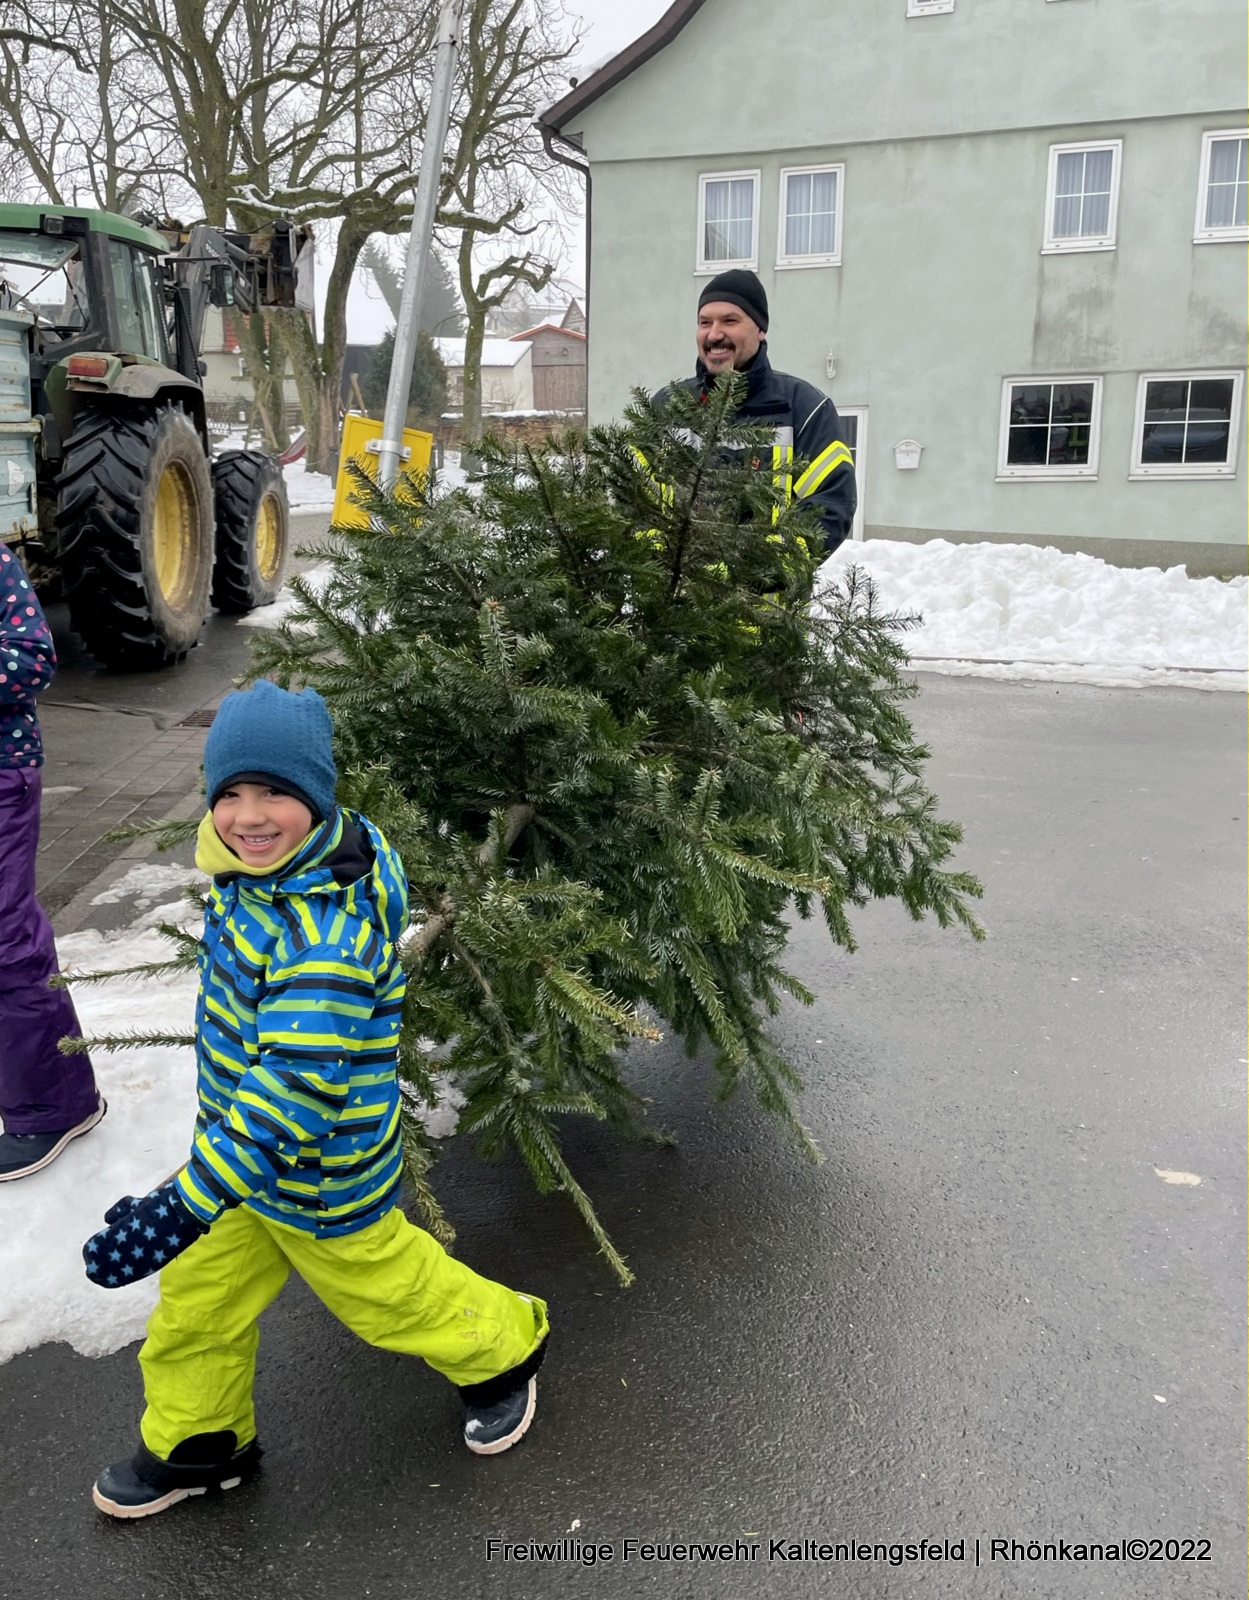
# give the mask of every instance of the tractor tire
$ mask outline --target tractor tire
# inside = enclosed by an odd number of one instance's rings
[[[289,551],[290,512],[280,462],[273,456],[258,451],[244,450],[225,452],[214,460],[211,468],[216,508],[216,549],[211,602],[224,614],[239,615],[273,602],[282,587]]]
[[[181,408],[168,404],[147,411],[95,408],[82,412],[66,444],[62,469],[58,477],[58,526],[62,569],[72,625],[92,654],[107,667],[126,671],[158,668],[181,660],[195,644],[208,614],[214,543],[211,476],[203,443],[191,419]]]

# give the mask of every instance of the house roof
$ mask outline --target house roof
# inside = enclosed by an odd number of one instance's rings
[[[541,333],[550,333],[586,343],[587,336],[581,332],[548,322],[529,329],[512,336],[510,342],[531,340]]]
[[[524,359],[529,347],[523,343],[518,346],[511,339],[485,338],[482,345],[481,364],[482,368],[497,367],[513,368]],[[466,338],[462,337],[437,337],[432,340],[439,355],[448,368],[459,368],[464,366]]]
[[[570,120],[656,54],[677,36],[706,0],[674,0],[673,4],[648,31],[575,86],[570,93],[540,114],[538,122],[557,132],[563,129]]]

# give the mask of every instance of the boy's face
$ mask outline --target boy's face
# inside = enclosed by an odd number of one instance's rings
[[[249,866],[266,866],[286,855],[304,839],[313,826],[313,814],[305,804],[277,788],[250,782],[238,782],[225,790],[212,808],[214,826],[221,840]]]

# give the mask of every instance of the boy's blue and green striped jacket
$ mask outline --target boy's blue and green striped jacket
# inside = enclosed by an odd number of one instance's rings
[[[356,1232],[381,1217],[396,1201],[401,1163],[397,1053],[405,980],[396,949],[408,919],[406,880],[400,859],[368,818],[340,809],[310,837],[297,856],[272,877],[219,874],[211,888],[199,961],[201,980],[196,1022],[199,1112],[191,1158],[175,1183],[188,1210],[206,1224],[240,1202],[278,1222],[328,1237]]]

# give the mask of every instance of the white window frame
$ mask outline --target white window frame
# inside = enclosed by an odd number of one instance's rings
[[[1099,466],[1103,376],[1083,373],[1072,375],[1015,375],[1003,379],[1000,414],[997,482],[1035,481],[1039,480],[1097,482]],[[1008,462],[1011,390],[1014,386],[1069,385],[1079,383],[1092,384],[1094,389],[1090,424],[1089,462],[1082,465],[1021,465]]]
[[[1208,199],[1209,177],[1214,142],[1229,139],[1249,139],[1249,127],[1207,131],[1203,135],[1194,234],[1194,243],[1239,242],[1249,241],[1249,226],[1208,227],[1205,222]]]
[[[781,168],[778,198],[777,269],[784,270],[841,265],[845,183],[845,163],[828,163]],[[835,216],[833,250],[830,254],[786,255],[785,248],[787,213],[787,189],[790,176],[829,173],[837,174],[837,200]]]
[[[912,18],[951,13],[955,8],[955,0],[907,0],[907,17]]]
[[[867,459],[869,418],[869,408],[865,405],[837,405],[838,417],[853,416],[857,421],[854,468],[857,496],[857,504],[850,535],[851,540],[862,541],[864,537]]]
[[[1086,140],[1051,145],[1048,166],[1043,254],[1061,254],[1112,250],[1116,249],[1117,221],[1123,150],[1122,138]],[[1108,225],[1108,232],[1102,236],[1056,237],[1053,232],[1058,162],[1062,154],[1110,149],[1113,153]]]
[[[1244,375],[1241,369],[1187,369],[1175,371],[1140,373],[1139,378],[1132,441],[1132,452],[1129,479],[1139,481],[1159,479],[1196,480],[1235,479],[1237,472],[1241,403]],[[1207,463],[1149,465],[1142,461],[1144,419],[1147,385],[1153,382],[1232,379],[1233,389],[1229,427],[1229,453],[1226,463]]]
[[[758,259],[761,179],[761,169],[704,172],[699,175],[696,256],[695,275],[714,275],[727,270],[738,269],[757,270]],[[706,227],[706,188],[709,182],[750,179],[753,183],[752,232],[752,254],[747,258],[707,261],[704,254]]]

